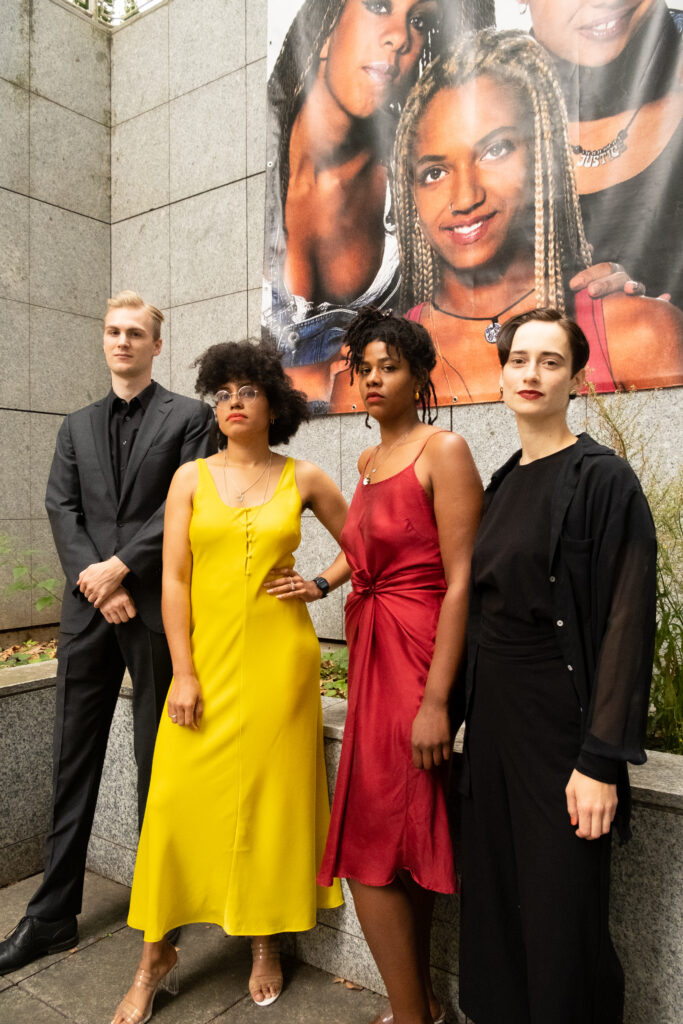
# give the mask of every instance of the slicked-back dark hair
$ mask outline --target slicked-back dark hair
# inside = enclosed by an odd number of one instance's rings
[[[569,343],[572,360],[572,377],[585,367],[588,361],[590,352],[589,343],[581,327],[574,321],[566,317],[557,309],[550,307],[532,309],[531,310],[513,317],[502,326],[496,341],[499,359],[501,366],[506,365],[509,357],[514,337],[520,327],[529,322],[554,323],[562,328]]]
[[[373,341],[381,341],[407,362],[411,372],[418,382],[419,398],[423,420],[433,424],[437,413],[432,414],[432,409],[438,403],[430,374],[436,364],[436,355],[434,345],[428,331],[420,324],[395,315],[391,311],[381,310],[372,306],[366,306],[361,309],[344,334],[344,342],[348,348],[347,361],[350,368],[350,383],[353,383],[354,373],[358,373],[363,360],[365,348]],[[370,424],[366,415],[366,425]]]
[[[292,383],[285,373],[275,347],[269,343],[244,341],[231,343],[219,343],[210,347],[191,364],[199,368],[195,390],[202,398],[212,397],[227,383],[244,381],[262,388],[267,397],[275,421],[269,428],[268,445],[280,445],[288,442],[298,429],[301,423],[310,419],[306,395],[293,387]],[[219,449],[224,447],[226,442],[225,436],[215,427]]]

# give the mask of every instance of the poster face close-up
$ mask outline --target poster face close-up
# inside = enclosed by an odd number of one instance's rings
[[[268,139],[263,327],[280,349],[287,371],[317,412],[347,412],[363,408],[345,361],[343,334],[358,310],[367,304],[392,310],[423,324],[435,344],[437,363],[432,375],[439,406],[496,401],[499,397],[498,329],[508,319],[533,308],[553,306],[579,322],[591,344],[587,379],[598,393],[683,384],[683,192],[680,169],[683,144],[681,79],[683,14],[662,0],[615,4],[546,0],[478,0],[269,0]]]

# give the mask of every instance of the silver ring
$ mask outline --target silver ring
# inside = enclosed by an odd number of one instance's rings
[[[290,577],[290,588],[293,592],[295,589],[295,585],[293,577]]]
[[[176,721],[178,716],[176,715],[173,715],[169,716],[172,721]]]

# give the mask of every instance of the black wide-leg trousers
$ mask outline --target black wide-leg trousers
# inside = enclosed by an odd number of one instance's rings
[[[124,671],[128,667],[133,684],[134,751],[137,767],[138,799],[138,818],[141,825],[149,786],[156,731],[172,675],[171,662],[165,635],[149,630],[138,616],[124,624],[110,625],[98,612],[87,629],[77,635],[61,634],[59,639],[54,740],[54,773],[51,829],[46,843],[44,879],[28,906],[27,914],[51,921],[80,913],[87,852],[111,724]]]
[[[580,738],[580,710],[569,672],[558,656],[518,660],[480,648],[477,660],[475,690],[466,741],[471,793],[462,799],[461,847],[462,869],[460,965],[460,1006],[476,1024],[621,1024],[623,1013],[623,972],[608,933],[610,835],[591,841],[578,838],[567,814],[565,788],[578,757]]]

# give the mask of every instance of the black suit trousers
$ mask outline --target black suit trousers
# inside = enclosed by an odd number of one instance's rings
[[[110,728],[124,671],[128,667],[133,683],[134,748],[138,776],[138,816],[141,825],[149,785],[156,731],[172,675],[171,659],[164,634],[147,629],[139,615],[125,624],[111,625],[98,612],[88,627],[78,635],[61,634],[58,651],[57,700],[54,739],[54,782],[52,823],[46,846],[44,880],[28,906],[27,915],[53,920],[80,913],[87,852]]]

